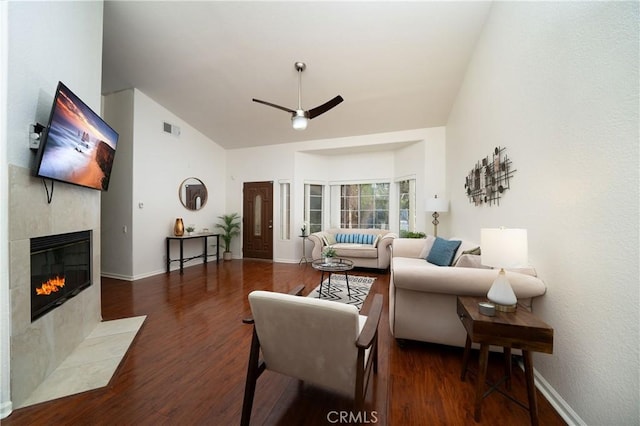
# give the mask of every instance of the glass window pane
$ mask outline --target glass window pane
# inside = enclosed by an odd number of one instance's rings
[[[281,239],[286,240],[290,239],[290,183],[280,183],[280,216],[281,220],[280,225],[280,235]]]
[[[368,184],[364,184],[360,186],[360,195],[363,196],[370,196],[374,194],[374,186],[376,185]]]
[[[320,211],[310,211],[310,223],[313,224],[320,226],[322,221],[322,212]]]
[[[309,191],[310,195],[315,196],[322,196],[322,185],[310,185]]]
[[[310,197],[310,209],[313,210],[321,210],[322,208],[322,198],[320,197]]]
[[[360,208],[363,210],[373,210],[374,208],[374,198],[371,196],[361,196],[360,201]]]
[[[254,199],[254,227],[253,232],[254,236],[261,236],[261,232],[262,204],[261,195],[258,194]]]

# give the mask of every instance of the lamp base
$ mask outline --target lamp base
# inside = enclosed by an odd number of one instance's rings
[[[497,311],[504,312],[513,312],[516,310],[517,298],[506,276],[506,274],[503,268],[501,268],[499,273],[488,292],[487,295],[488,300],[494,304]]]
[[[497,311],[510,313],[511,312],[515,312],[517,307],[517,304],[509,305],[503,305],[493,302],[495,306],[495,310]]]

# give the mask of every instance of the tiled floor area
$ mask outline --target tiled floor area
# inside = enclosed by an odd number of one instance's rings
[[[22,407],[28,406],[69,395],[103,387],[107,385],[127,351],[129,347],[147,316],[139,316],[130,318],[101,322],[89,335],[33,393],[25,402]]]

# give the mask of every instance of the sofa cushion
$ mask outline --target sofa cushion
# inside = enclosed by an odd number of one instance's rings
[[[431,236],[433,235],[428,235],[424,240],[424,245],[419,255],[419,257],[426,260],[427,257],[431,249],[436,238],[437,237]]]
[[[437,236],[427,257],[427,262],[440,266],[450,266],[452,263],[457,250],[461,244],[461,240],[445,240]]]
[[[466,240],[462,238],[458,238],[454,236],[450,240],[461,240],[462,242],[458,248],[455,254],[452,264],[456,264],[456,263],[463,254],[467,254],[469,252],[473,252],[480,249],[479,245],[470,241]],[[477,253],[472,253],[475,254]]]
[[[378,250],[370,244],[339,243],[336,243],[331,246],[336,250],[336,256],[340,257],[351,258],[378,258]]]
[[[333,234],[326,232],[322,237],[322,244],[324,244],[326,246],[330,246],[336,243],[336,236]]]
[[[481,260],[481,256],[473,254],[462,254],[455,263],[454,262],[455,267],[467,267],[471,268],[492,269],[488,266],[482,265]]]

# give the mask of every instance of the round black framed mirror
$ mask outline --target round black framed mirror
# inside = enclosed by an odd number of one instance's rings
[[[197,211],[204,207],[207,201],[208,195],[207,189],[203,182],[199,179],[194,177],[189,177],[182,182],[179,187],[179,198],[183,206],[188,210]]]

